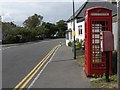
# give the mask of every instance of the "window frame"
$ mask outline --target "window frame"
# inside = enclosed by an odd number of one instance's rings
[[[82,25],[79,25],[78,28],[78,35],[82,35],[83,33]]]

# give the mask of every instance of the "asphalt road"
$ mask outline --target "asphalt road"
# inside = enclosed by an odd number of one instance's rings
[[[43,56],[44,58],[48,52],[55,46],[59,44],[59,42],[65,43],[65,40],[63,39],[54,39],[52,40],[48,40],[32,43],[21,45],[12,46],[8,47],[4,47],[2,51],[2,88],[12,88],[16,86],[16,84],[17,84],[27,75],[40,60],[42,60]]]

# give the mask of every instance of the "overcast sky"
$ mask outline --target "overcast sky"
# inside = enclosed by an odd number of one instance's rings
[[[62,19],[67,20],[72,14],[72,0],[1,0],[0,3],[0,16],[2,16],[2,21],[11,22],[11,21],[20,26],[22,25],[23,21],[29,17],[30,16],[34,15],[35,13],[43,16],[43,21],[48,22],[54,23]],[[76,10],[87,0],[74,0],[76,1],[75,4],[75,8]]]

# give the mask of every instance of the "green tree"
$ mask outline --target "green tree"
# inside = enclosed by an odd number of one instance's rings
[[[42,25],[44,28],[44,33],[46,38],[53,38],[57,31],[57,29],[56,25],[48,22],[46,24],[45,21]]]
[[[36,27],[35,30],[37,33],[37,35],[35,37],[39,40],[44,39],[45,35],[45,28],[42,26],[38,26],[40,27]]]
[[[58,31],[57,36],[60,37],[65,37],[65,33],[67,29],[67,25],[66,21],[62,20],[59,20],[56,24],[56,25],[58,29]]]
[[[16,40],[17,31],[15,30],[17,29],[16,25],[12,22],[2,22],[2,39],[3,43],[12,43],[10,42],[14,43]]]
[[[43,16],[35,14],[34,15],[27,18],[23,23],[23,25],[27,28],[31,29],[36,27],[40,25],[42,22]]]

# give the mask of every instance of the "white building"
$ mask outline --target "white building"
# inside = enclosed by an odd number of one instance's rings
[[[113,24],[112,28],[113,27],[112,31],[113,29],[114,39],[114,46],[116,51],[117,45],[117,7],[116,2],[112,2],[112,0],[107,0],[110,2],[104,1],[100,2],[102,1],[96,2],[90,2],[93,0],[86,0],[88,1],[84,3],[75,13],[75,30],[76,34],[75,39],[84,40],[85,36],[85,17],[84,13],[85,15],[85,10],[92,7],[100,6],[105,7],[112,10]],[[72,16],[68,19],[67,24],[68,30],[66,32],[66,44],[68,47],[68,42],[73,41],[72,30],[73,32],[73,16]]]

